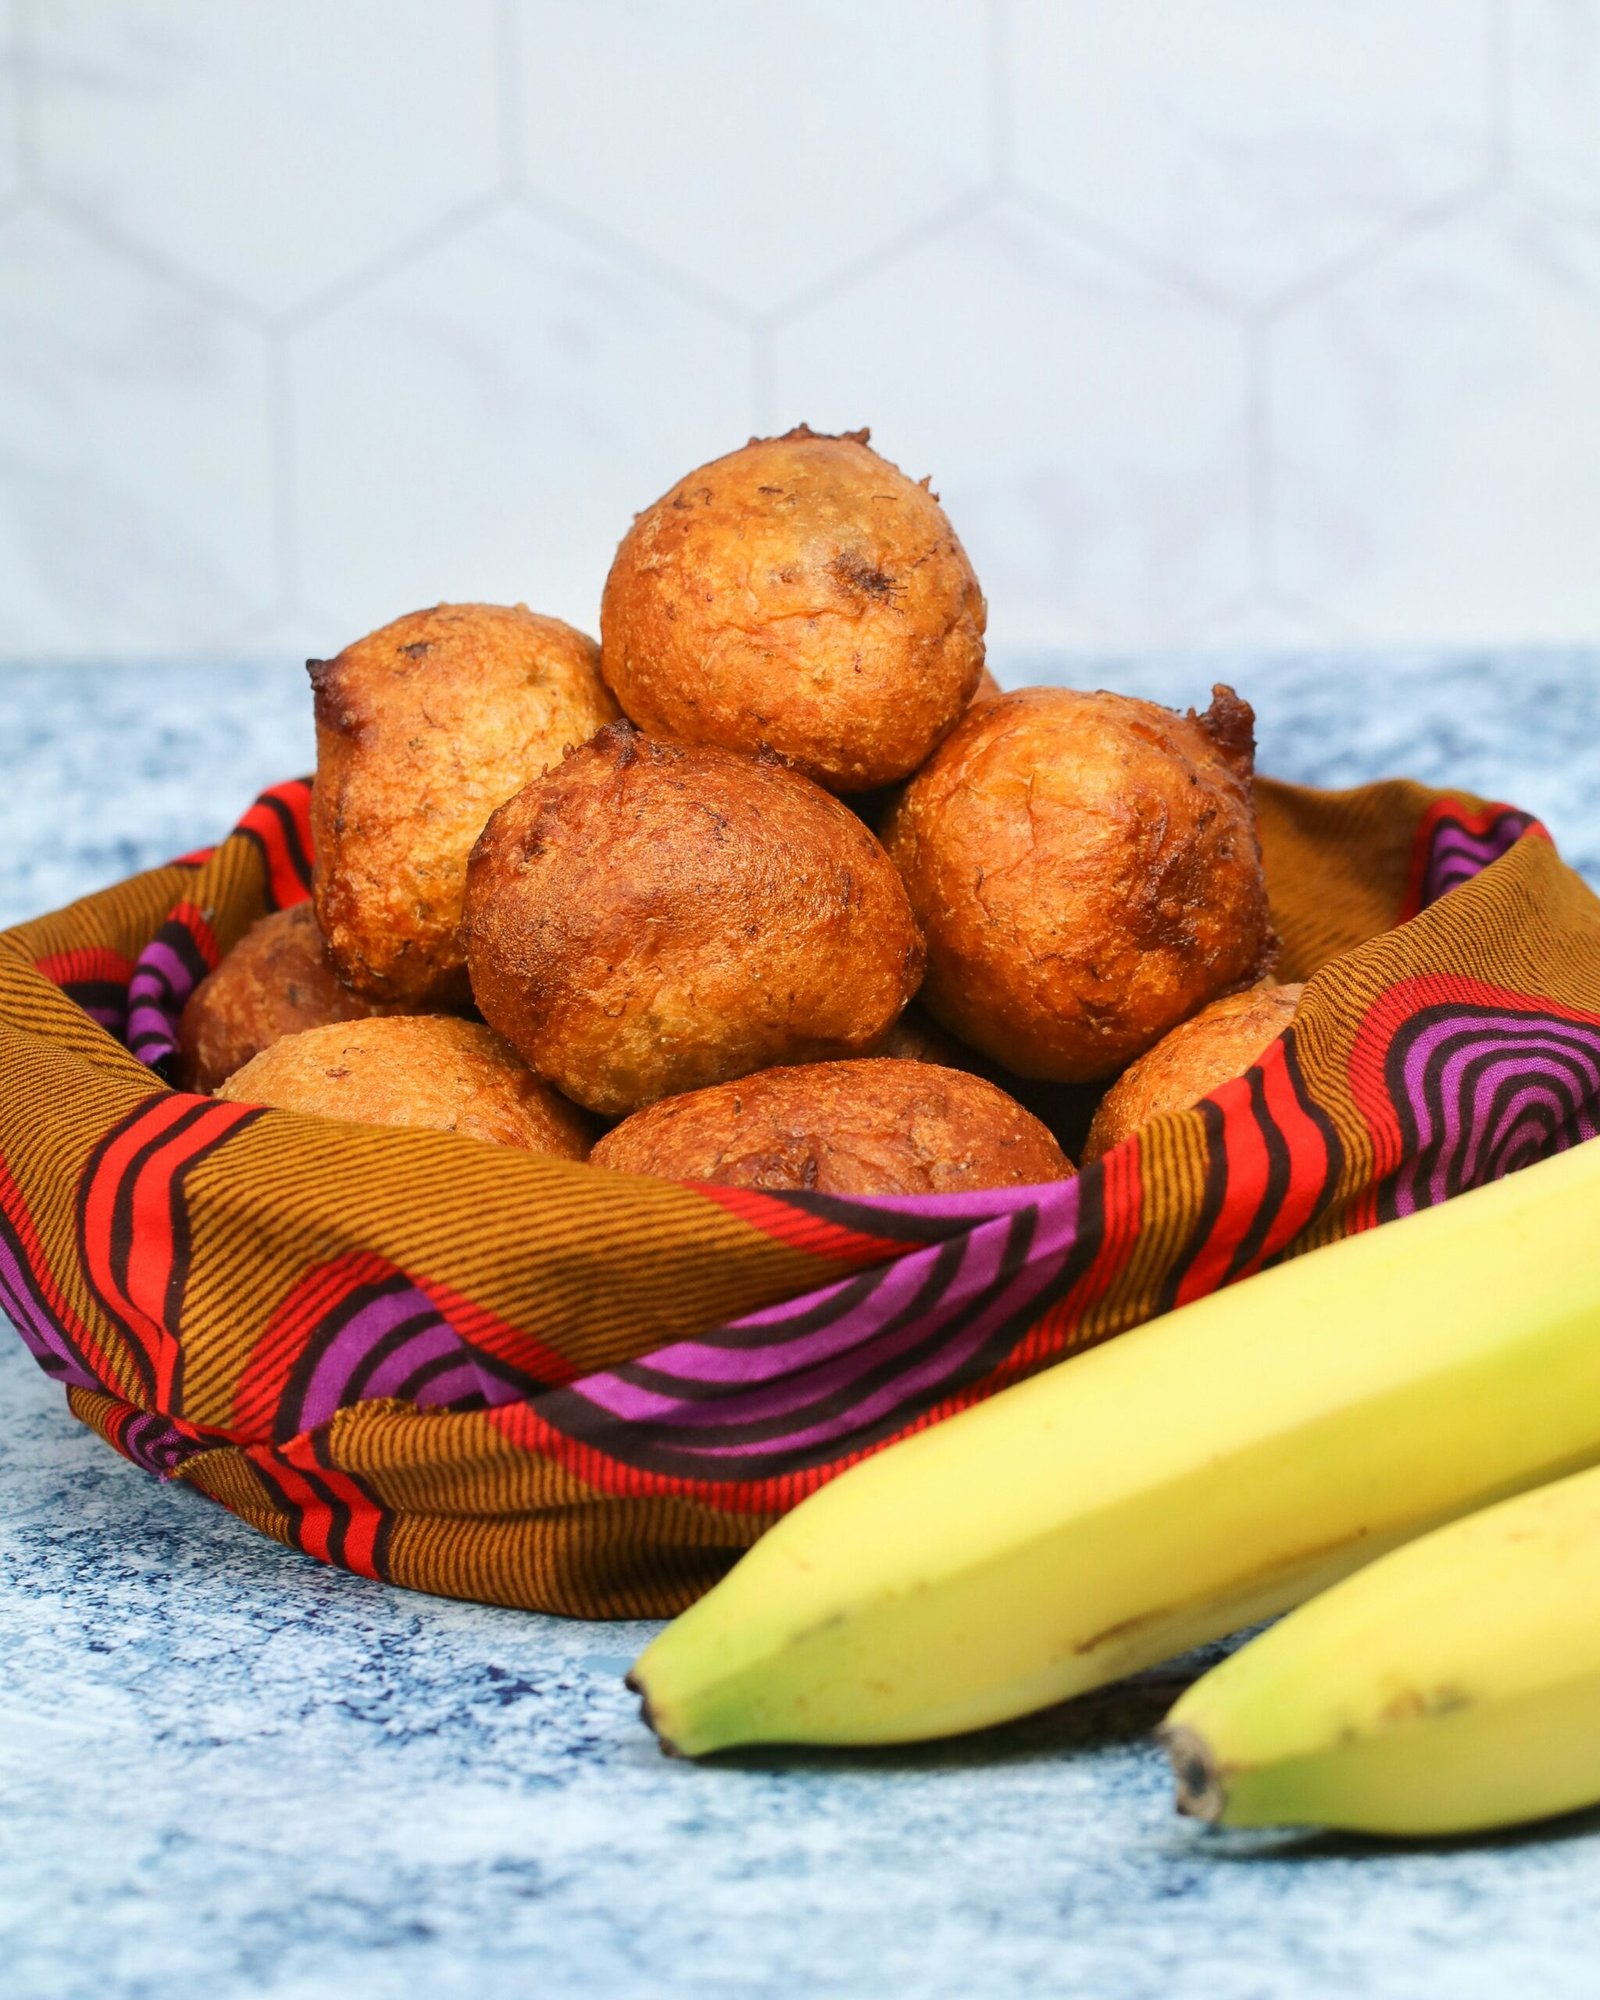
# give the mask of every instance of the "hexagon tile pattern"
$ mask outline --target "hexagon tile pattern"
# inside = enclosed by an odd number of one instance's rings
[[[915,476],[931,472],[987,590],[994,648],[1163,643],[1213,614],[1248,587],[1244,349],[1238,329],[1223,316],[1183,301],[1100,251],[1073,242],[1030,215],[1003,207],[952,230],[778,333],[777,387],[784,412],[830,429],[871,421],[876,444]]]
[[[1600,402],[1593,393],[1600,342],[1600,239],[1505,196],[1431,233],[1287,317],[1274,335],[1270,373],[1276,432],[1277,576],[1288,589],[1338,608],[1356,638],[1427,642],[1441,628],[1506,636],[1534,624],[1549,639],[1592,640],[1600,624]]]
[[[502,159],[494,119],[496,46],[494,0],[271,0],[271,5],[221,6],[196,0],[50,0],[38,9],[41,169],[44,185],[217,287],[270,309],[294,305],[499,185]]]
[[[344,617],[350,636],[413,607],[443,598],[521,601],[595,632],[601,586],[616,545],[633,515],[685,470],[750,433],[748,346],[740,331],[592,248],[528,215],[511,211],[487,221],[325,316],[293,341],[303,587],[310,602]]]
[[[1059,0],[1016,0],[1013,12],[1014,169],[1019,179],[1240,300],[1266,300],[1425,204],[1482,175],[1486,168],[1487,0],[1347,0],[1338,6],[1286,7],[1276,0],[1128,0],[1128,4],[1065,5]]]
[[[180,288],[91,247],[49,218],[26,214],[0,226],[0,564],[0,657],[50,653],[119,657],[208,646],[227,627],[270,601],[274,588],[265,342],[263,337]]]
[[[794,0],[756,15],[744,0],[669,0],[643,7],[631,0],[522,0],[526,172],[530,186],[731,299],[755,308],[774,309],[983,184],[987,173],[986,10],[981,0]]]
[[[1543,191],[1600,215],[1600,0],[1512,0],[1510,47],[1510,145],[1514,174],[1533,192]]]
[[[996,654],[1203,642],[1211,635],[1441,642],[1593,640],[1600,625],[1600,435],[1589,359],[1600,349],[1600,0],[1353,0],[1310,8],[1247,0],[786,0],[287,0],[235,8],[194,0],[0,0],[0,657],[273,656],[329,645],[439,595],[520,597],[593,630],[604,569],[632,514],[695,463],[774,425],[871,425],[886,452],[935,480],[987,586]]]

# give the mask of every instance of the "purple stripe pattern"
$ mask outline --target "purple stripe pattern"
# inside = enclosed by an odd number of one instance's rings
[[[1468,1187],[1483,1184],[1600,1133],[1600,1028],[1538,1012],[1449,1005],[1423,1009],[1397,1032],[1388,1052],[1386,1081],[1400,1117],[1403,1165],[1380,1191],[1380,1211],[1386,1218],[1437,1203]]]
[[[422,1408],[472,1409],[497,1406],[536,1393],[540,1385],[513,1367],[470,1346],[430,1299],[401,1272],[378,1282],[358,1285],[325,1316],[297,1362],[274,1416],[273,1434],[281,1442],[327,1422],[339,1409],[361,1402],[398,1397]]]
[[[0,1214],[0,1309],[12,1320],[33,1357],[46,1374],[65,1385],[96,1389],[102,1386],[87,1367],[34,1280],[20,1246],[4,1216]]]
[[[177,1026],[185,1004],[210,969],[192,933],[179,917],[169,918],[140,954],[129,984],[126,1042],[131,1052],[154,1070],[170,1065],[178,1053]]]
[[[539,1398],[539,1413],[558,1428],[645,1469],[689,1477],[751,1478],[801,1469],[872,1442],[989,1371],[1092,1261],[1103,1237],[1103,1167],[1097,1162],[1072,1181],[987,1193],[980,1199],[985,1218],[872,1271],[739,1320],[712,1334],[659,1349],[643,1360],[596,1374]],[[917,1213],[971,1217],[973,1196],[919,1203]],[[858,1226],[868,1230],[900,1204],[870,1200],[852,1204]]]
[[[394,1267],[372,1262],[282,1360],[264,1391],[278,1442],[313,1432],[356,1403],[393,1399],[423,1410],[473,1410],[526,1401],[557,1431],[641,1472],[728,1485],[803,1473],[872,1447],[1004,1369],[1043,1314],[1070,1297],[1086,1274],[1098,1294],[1126,1249],[1124,1232],[1107,1248],[1107,1163],[1096,1161],[1070,1182],[940,1197],[857,1199],[783,1195],[796,1209],[905,1246],[901,1257],[557,1389],[470,1344],[420,1287]],[[1378,1190],[1379,1218],[1413,1211],[1600,1134],[1600,1025],[1508,1001],[1423,1007],[1397,1029],[1386,1053],[1385,1087],[1401,1126],[1400,1167]],[[163,1072],[175,1056],[181,1010],[209,969],[196,930],[174,913],[140,954],[128,991],[126,1043],[142,1061]],[[1434,822],[1420,884],[1424,907],[1472,879],[1540,826],[1529,815],[1496,807],[1482,832],[1445,813]],[[0,1218],[0,1301],[47,1372],[65,1383],[99,1388],[41,1293],[16,1238]],[[133,1412],[120,1421],[118,1444],[136,1462],[168,1477],[206,1448],[158,1413]],[[1218,1125],[1210,1130],[1218,1205],[1233,1195]],[[1258,1245],[1277,1211],[1270,1193],[1242,1218]],[[297,871],[301,861],[290,815],[269,798]],[[1260,1135],[1270,1144],[1274,1131],[1258,1082],[1250,1085]],[[112,1026],[118,998],[98,987],[90,1010]]]
[[[117,1427],[116,1436],[117,1445],[134,1464],[164,1479],[172,1479],[186,1460],[215,1447],[209,1442],[186,1437],[174,1427],[168,1419],[158,1414],[138,1412]]]
[[[92,982],[69,982],[60,989],[101,1027],[121,1041],[126,1036],[126,993],[109,982]]]
[[[1499,813],[1485,831],[1479,833],[1450,818],[1441,818],[1434,826],[1422,884],[1421,905],[1427,907],[1498,859],[1531,832],[1544,832],[1541,824],[1533,815],[1508,807]]]

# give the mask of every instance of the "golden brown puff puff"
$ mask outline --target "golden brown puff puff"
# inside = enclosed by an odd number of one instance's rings
[[[849,795],[846,801],[857,815],[876,832],[879,828],[890,805],[900,789],[897,784]],[[999,698],[1004,691],[986,666],[970,703],[969,709]]]
[[[619,1171],[774,1190],[806,1189],[840,1195],[949,1193],[1066,1179],[1075,1170],[1045,1127],[997,1087],[969,1073],[923,1062],[881,1058],[777,1068],[653,1104],[617,1125],[596,1144],[592,1163]]]
[[[1227,688],[1218,688],[1206,716],[1183,715],[1125,696],[1043,687],[1011,692],[972,710],[890,807],[882,832],[927,937],[929,959],[922,1002],[941,1025],[1021,1075],[1082,1082],[1115,1073],[1207,1001],[1262,975],[1275,949],[1252,807],[1252,711]]]
[[[834,791],[858,793],[899,779],[916,769],[953,726],[973,696],[983,665],[984,602],[969,561],[934,494],[870,450],[866,431],[826,437],[803,425],[779,438],[758,440],[696,471],[633,521],[608,574],[601,614],[603,669],[626,714],[655,734],[752,753],[766,745]]]
[[[1015,1099],[1048,1130],[1069,1157],[1078,1157],[1101,1092],[1097,1085],[1071,1084],[1019,1077],[993,1059],[964,1044],[938,1026],[916,1001],[912,1003],[873,1053],[879,1056],[932,1063],[977,1074]]]
[[[845,806],[792,769],[712,747],[662,743],[617,722],[494,814],[470,858],[463,935],[477,1006],[533,1066],[590,1109],[609,1114],[776,1064],[858,1054],[881,1039],[921,980],[923,944],[898,877],[876,839]]]
[[[336,972],[363,995],[419,1006],[464,1004],[468,990],[457,937],[467,857],[492,810],[618,713],[598,671],[598,647],[575,629],[517,606],[442,605],[406,616],[348,647],[332,661],[308,663],[315,692],[318,772],[312,800],[315,903]]]
[[[248,1060],[285,1036],[322,1024],[363,1019],[385,1011],[384,1003],[366,1000],[342,984],[331,967],[311,903],[305,902],[266,915],[251,927],[193,992],[183,1010],[178,1027],[179,1079],[186,1089],[210,1093]]]
[[[1231,1079],[1243,1075],[1292,1022],[1304,985],[1289,984],[1258,987],[1219,999],[1174,1028],[1126,1070],[1109,1089],[1097,1109],[1084,1144],[1084,1161],[1097,1158],[1132,1132],[1166,1112],[1189,1108]]]
[[[485,1025],[446,1016],[409,1015],[313,1027],[279,1041],[230,1077],[217,1094],[226,1099],[359,1123],[455,1131],[486,1141],[572,1160],[586,1159],[594,1129],[583,1113],[525,1067],[510,1048]]]
[[[941,1028],[913,1002],[894,1024],[873,1053],[880,1057],[928,1063],[951,1069],[972,1069],[984,1061],[972,1051],[964,1048]]]

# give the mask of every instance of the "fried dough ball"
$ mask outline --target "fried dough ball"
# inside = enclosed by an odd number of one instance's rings
[[[802,1189],[841,1195],[948,1193],[1067,1179],[1075,1170],[1045,1127],[997,1087],[969,1073],[922,1062],[881,1058],[779,1068],[656,1103],[622,1122],[597,1143],[592,1162],[620,1171],[773,1190]]]
[[[598,647],[575,629],[517,606],[442,605],[404,617],[348,647],[333,660],[308,662],[315,693],[318,774],[312,800],[315,903],[335,969],[349,985],[369,997],[425,1006],[464,1004],[468,994],[457,933],[468,853],[492,810],[618,713],[598,672]]]
[[[969,708],[988,703],[999,698],[1004,691],[990,669],[985,665],[969,705]]]
[[[383,1004],[366,1000],[342,984],[331,967],[311,903],[307,902],[267,914],[249,929],[191,995],[179,1019],[179,1076],[184,1088],[209,1093],[246,1062],[287,1035],[322,1024],[363,1019],[385,1011]]]
[[[470,858],[463,935],[477,1006],[532,1066],[590,1109],[611,1114],[777,1063],[853,1055],[873,1047],[895,1020],[921,978],[924,948],[900,881],[876,839],[843,804],[777,761],[752,760],[715,747],[658,743],[617,722],[494,814]]]
[[[966,555],[934,494],[869,449],[867,431],[827,437],[803,425],[779,438],[760,439],[694,472],[636,519],[620,546],[605,586],[601,617],[604,674],[628,716],[655,734],[754,753],[766,745],[834,791],[857,792],[898,780],[916,769],[949,731],[973,697],[983,665],[984,601]]]
[[[899,786],[881,786],[870,791],[848,795],[847,802],[862,820],[876,832],[898,791]],[[989,669],[985,667],[968,709],[999,698],[1003,691]]]
[[[1116,1072],[1207,1001],[1262,976],[1274,950],[1252,802],[1253,718],[1248,705],[1220,686],[1204,718],[1123,696],[1041,687],[1010,692],[972,710],[890,807],[882,833],[927,936],[929,961],[922,1002],[942,1026],[1023,1076],[1087,1082]]]
[[[913,1003],[895,1023],[873,1054],[881,1057],[935,1064],[950,1069],[971,1069],[977,1060],[970,1051],[964,1049]]]
[[[216,1094],[231,1101],[313,1114],[350,1122],[455,1131],[486,1141],[572,1160],[587,1158],[593,1130],[582,1112],[528,1070],[499,1037],[482,1024],[444,1016],[411,1015],[312,1028],[280,1040],[231,1076]]]
[[[1292,1022],[1304,985],[1289,984],[1260,987],[1221,998],[1173,1029],[1114,1082],[1097,1108],[1084,1145],[1084,1161],[1097,1158],[1132,1132],[1164,1113],[1188,1108],[1251,1067]]]

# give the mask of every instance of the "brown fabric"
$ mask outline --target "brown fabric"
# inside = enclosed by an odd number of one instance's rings
[[[154,1073],[193,980],[261,914],[306,893],[307,787],[275,787],[215,853],[148,873],[0,938],[0,1298],[77,1416],[142,1467],[184,1480],[291,1547],[418,1589],[588,1615],[665,1614],[692,1599],[779,1513],[853,1460],[1084,1346],[1262,1265],[1590,1136],[1600,1101],[1600,907],[1524,814],[1399,783],[1321,795],[1263,783],[1260,816],[1284,978],[1311,979],[1294,1027],[1247,1077],[1117,1145],[1074,1182],[878,1203],[677,1185],[517,1154],[455,1135],[351,1126],[183,1095]]]

